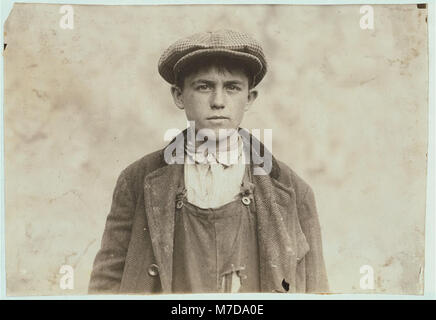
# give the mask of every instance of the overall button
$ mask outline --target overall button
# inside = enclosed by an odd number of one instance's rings
[[[148,274],[153,277],[157,276],[159,273],[159,266],[155,264],[151,264],[148,269]]]
[[[251,201],[249,197],[245,196],[243,196],[242,199],[242,203],[247,206],[251,203]]]
[[[184,201],[181,200],[177,201],[176,206],[177,209],[181,209],[183,206],[183,202]]]

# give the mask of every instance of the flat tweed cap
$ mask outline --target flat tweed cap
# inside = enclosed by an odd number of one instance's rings
[[[160,58],[158,65],[158,70],[160,74],[165,80],[171,84],[175,84],[176,76],[180,70],[195,58],[209,56],[221,56],[235,59],[239,59],[248,64],[253,75],[252,84],[253,88],[262,80],[266,73],[267,69],[267,63],[261,45],[254,39],[248,35],[243,33],[230,30],[217,30],[219,31],[198,33],[183,39],[179,40],[166,49]]]

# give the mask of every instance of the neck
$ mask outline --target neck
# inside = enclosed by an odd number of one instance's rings
[[[188,136],[188,142],[187,140],[188,145],[195,145],[196,151],[201,146],[205,147],[206,145],[210,148],[215,148],[217,153],[222,152],[227,152],[238,148],[239,142],[239,136],[238,129],[227,129],[222,131],[224,132],[216,137],[212,140],[213,137],[208,136],[199,134],[198,132],[190,137]]]

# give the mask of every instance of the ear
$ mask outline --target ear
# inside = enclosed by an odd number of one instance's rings
[[[258,92],[255,90],[250,90],[248,93],[248,97],[246,106],[245,107],[245,111],[246,111],[250,108],[252,104],[256,99],[258,95]]]
[[[171,93],[173,97],[173,99],[177,107],[182,110],[184,109],[184,106],[182,94],[182,89],[181,89],[175,85],[174,85],[172,86],[171,87]]]

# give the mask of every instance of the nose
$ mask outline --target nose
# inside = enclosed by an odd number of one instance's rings
[[[212,99],[211,104],[211,108],[214,109],[221,109],[225,108],[225,97],[224,90],[221,88],[217,88],[211,98]]]

